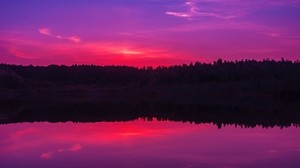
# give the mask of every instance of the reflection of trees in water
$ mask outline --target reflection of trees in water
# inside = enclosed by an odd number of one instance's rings
[[[164,103],[150,104],[143,103],[139,104],[132,104],[112,102],[104,102],[95,104],[88,103],[84,104],[73,103],[65,104],[67,103],[42,104],[29,107],[22,111],[10,116],[10,119],[0,120],[1,123],[30,122],[42,121],[57,122],[64,122],[68,121],[79,122],[119,121],[128,121],[140,118],[150,119],[155,118],[159,120],[166,120],[182,122],[188,122],[197,124],[206,123],[213,123],[219,127],[226,125],[236,125],[246,127],[253,127],[257,126],[268,127],[272,127],[276,126],[283,127],[294,125],[298,126],[300,123],[300,113],[296,110],[294,111],[290,109],[278,109],[271,111],[266,111],[262,109],[254,109],[250,110],[227,107],[203,107],[195,105],[190,105],[168,104]]]

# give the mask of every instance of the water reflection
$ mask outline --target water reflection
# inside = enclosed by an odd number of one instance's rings
[[[145,121],[140,119],[135,121],[125,122],[72,123],[24,123],[0,125],[0,167],[39,167],[299,167],[300,145],[300,129],[295,127],[291,127],[283,129],[277,128],[264,129],[260,127],[252,128],[236,128],[233,126],[228,126],[218,129],[215,125],[209,124],[202,124],[198,125],[187,123],[183,123],[167,121]]]

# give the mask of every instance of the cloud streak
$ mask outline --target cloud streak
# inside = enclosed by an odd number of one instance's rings
[[[140,66],[141,65],[166,65],[166,63],[162,63],[167,60],[168,66],[172,62],[177,61],[176,54],[169,50],[169,48],[165,46],[154,46],[150,44],[142,44],[138,42],[124,42],[102,41],[85,41],[75,45],[72,43],[59,43],[51,41],[47,42],[32,38],[32,36],[25,37],[21,37],[11,34],[1,41],[0,42],[0,48],[4,46],[7,57],[4,59],[16,60],[20,60],[28,62],[31,64],[39,64],[43,65],[54,64],[67,64],[69,65],[83,63],[95,63],[103,65],[105,64],[132,65]],[[47,29],[41,29],[40,32],[46,34],[54,35]],[[162,60],[159,64],[159,59]],[[0,60],[4,57],[0,57]],[[0,38],[1,40],[1,33]]]
[[[65,37],[60,35],[56,35],[52,34],[48,28],[42,28],[38,29],[38,30],[40,34],[53,37],[57,39],[64,40],[68,40],[72,42],[77,43],[81,42],[81,38],[77,36],[69,36]]]
[[[172,10],[164,12],[167,15],[183,18],[190,20],[195,20],[193,19],[204,17],[208,17],[228,20],[229,19],[239,18],[245,16],[250,13],[250,14],[254,11],[258,9],[267,8],[294,7],[300,5],[300,0],[272,0],[274,1],[268,0],[247,0],[243,1],[237,0],[188,0],[184,4],[176,5],[177,11]]]
[[[196,2],[188,1],[186,1],[184,6],[188,8],[187,11],[183,12],[177,12],[169,11],[165,12],[165,14],[177,17],[186,18],[190,20],[194,19],[192,18],[207,17],[212,17],[224,19],[231,19],[237,17],[233,15],[229,15],[221,14],[216,12],[210,11],[204,11],[203,9],[199,8]]]

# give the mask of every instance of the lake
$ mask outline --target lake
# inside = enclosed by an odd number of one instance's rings
[[[70,167],[95,167],[116,168],[120,167],[129,168],[139,167],[144,168],[163,167],[182,168],[205,167],[210,168],[259,167],[263,168],[268,167],[277,168],[293,168],[300,167],[300,129],[295,126],[284,128],[277,127],[271,128],[264,128],[257,126],[254,128],[242,128],[242,126],[227,125],[220,128],[211,123],[203,124],[195,124],[187,122],[159,121],[156,119],[150,120],[138,119],[133,121],[121,122],[105,122],[83,123],[62,122],[58,123],[40,122],[27,123],[5,124],[0,125],[0,168],[23,167],[51,168]]]

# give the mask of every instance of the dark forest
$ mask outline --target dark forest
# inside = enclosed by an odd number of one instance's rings
[[[81,122],[104,121],[127,121],[142,117],[150,119],[155,117],[161,120],[167,120],[198,123],[214,123],[220,127],[227,124],[233,124],[250,127],[260,125],[265,127],[299,125],[300,121],[300,61],[280,60],[282,61],[266,60],[261,61],[249,60],[237,61],[233,62],[220,59],[210,64],[197,62],[186,65],[178,65],[166,67],[147,67],[139,68],[124,66],[75,65],[69,66],[60,65],[38,66],[28,66],[0,64],[0,123],[46,121],[56,122],[67,121]]]

